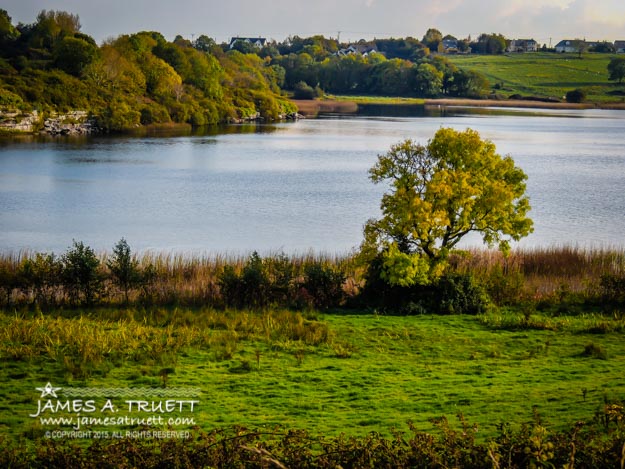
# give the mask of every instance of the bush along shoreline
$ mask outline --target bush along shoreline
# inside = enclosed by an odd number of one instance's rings
[[[540,312],[556,316],[595,313],[621,317],[625,308],[625,254],[622,250],[587,249],[568,247],[557,247],[512,251],[507,257],[497,251],[482,249],[452,251],[444,272],[437,281],[426,285],[417,284],[410,286],[390,285],[379,276],[380,261],[364,265],[357,256],[288,255],[281,253],[263,257],[255,252],[249,256],[187,256],[172,254],[135,254],[123,237],[108,254],[99,254],[78,240],[64,253],[28,253],[0,255],[0,307],[7,309],[34,309],[46,310],[87,306],[208,306],[217,308],[252,309],[281,308],[327,310],[340,308],[391,314],[480,314],[499,309]]]

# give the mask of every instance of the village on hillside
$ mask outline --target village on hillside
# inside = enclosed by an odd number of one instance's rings
[[[514,39],[506,41],[506,48],[501,52],[516,53],[545,52],[568,53],[590,52],[611,53],[625,53],[625,40],[605,41],[588,41],[584,39],[563,39],[554,46],[544,44],[541,46],[535,39]],[[445,36],[439,43],[435,52],[447,54],[469,54],[477,51],[470,45],[472,42],[470,37],[463,40],[459,40],[451,36]],[[366,41],[362,40],[357,43],[351,43],[337,51],[334,55],[341,56],[356,54],[366,56],[372,53],[380,53],[384,55],[384,51],[379,51],[375,45],[375,41]],[[261,49],[269,45],[270,41],[264,37],[241,37],[237,36],[231,38],[227,48],[232,49],[240,42],[256,48]]]

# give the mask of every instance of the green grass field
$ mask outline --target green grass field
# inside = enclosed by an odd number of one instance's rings
[[[587,101],[602,103],[607,102],[625,102],[624,87],[608,80],[607,64],[615,55],[607,54],[583,53],[581,60],[577,54],[528,53],[526,54],[448,56],[449,60],[459,67],[477,71],[485,75],[494,91],[506,97],[515,94],[530,96],[550,97],[562,99],[566,92],[578,88],[587,91]]]
[[[501,327],[503,317],[449,316],[422,316],[400,317],[365,314],[323,314],[283,312],[252,313],[162,309],[158,310],[99,310],[88,313],[60,312],[43,315],[0,314],[0,380],[0,432],[16,440],[37,439],[46,429],[29,415],[36,411],[40,388],[48,382],[59,388],[198,388],[201,392],[194,418],[202,430],[241,424],[252,428],[280,425],[328,435],[362,436],[373,431],[389,435],[392,428],[407,429],[408,420],[424,431],[433,431],[432,418],[447,416],[453,423],[458,412],[478,428],[478,439],[494,434],[499,423],[507,422],[517,427],[532,420],[535,409],[549,430],[569,428],[578,420],[588,420],[607,403],[625,400],[625,344],[622,339],[623,320],[587,317],[553,318],[535,316],[528,327]],[[504,323],[514,324],[514,316],[504,316]],[[595,327],[606,322],[618,327]]]

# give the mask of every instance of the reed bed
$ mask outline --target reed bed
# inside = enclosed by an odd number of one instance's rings
[[[497,305],[547,301],[557,302],[566,297],[576,296],[600,302],[603,294],[602,282],[605,277],[625,277],[625,249],[585,248],[570,246],[551,247],[513,250],[506,258],[497,250],[475,249],[454,252],[450,258],[450,270],[457,273],[471,275],[486,289]],[[142,282],[133,287],[126,302],[122,291],[115,285],[107,268],[108,253],[101,253],[99,271],[102,287],[96,302],[105,306],[134,305],[203,306],[226,307],[223,296],[221,277],[227,268],[236,275],[241,275],[250,263],[250,257],[242,255],[187,255],[178,253],[148,252],[135,257],[139,270],[147,274]],[[310,252],[291,256],[281,253],[271,254],[261,259],[263,274],[271,286],[283,281],[286,299],[278,301],[273,297],[259,303],[265,306],[292,307],[299,308],[316,304],[301,291],[308,267],[313,266],[341,273],[343,280],[342,287],[344,295],[338,306],[357,296],[365,281],[366,267],[359,264],[356,255],[332,255]],[[0,253],[0,307],[17,307],[37,304],[41,309],[69,305],[67,294],[59,277],[25,279],[23,271],[26,261],[36,259],[37,252]],[[288,278],[283,278],[287,271]]]
[[[609,276],[621,277],[625,275],[625,249],[587,248],[565,246],[513,250],[507,258],[500,251],[474,249],[453,254],[451,260],[453,269],[460,273],[473,275],[479,282],[487,287],[492,297],[508,296],[512,303],[530,301],[561,300],[563,295],[579,295],[600,300],[602,294],[601,287],[602,278]]]
[[[358,104],[352,101],[346,100],[292,100],[297,106],[300,113],[305,116],[309,117],[313,117],[321,113],[356,113],[358,109]]]

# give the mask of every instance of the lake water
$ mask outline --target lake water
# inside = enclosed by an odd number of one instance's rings
[[[116,241],[125,236],[133,249],[193,252],[264,253],[279,251],[299,253],[309,250],[344,253],[358,246],[362,236],[362,227],[368,218],[379,216],[379,203],[383,188],[369,182],[367,170],[393,144],[409,137],[425,143],[440,127],[472,128],[495,143],[500,154],[510,154],[528,175],[528,189],[536,231],[522,242],[522,246],[546,246],[566,244],[605,247],[625,247],[625,111],[532,111],[449,109],[423,114],[402,111],[393,116],[326,117],[272,125],[231,127],[220,133],[162,137],[112,137],[0,140],[0,251],[28,250],[63,252],[75,238],[99,250],[110,250]],[[480,239],[472,238],[467,243],[478,244]]]

